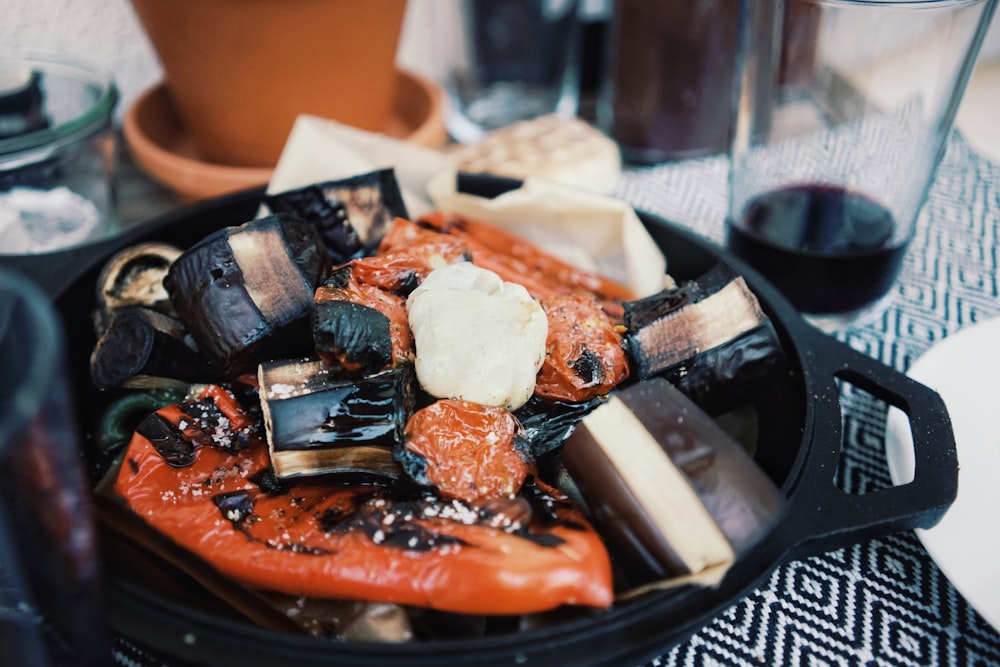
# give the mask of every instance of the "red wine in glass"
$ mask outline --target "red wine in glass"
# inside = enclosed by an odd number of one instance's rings
[[[860,310],[876,302],[889,291],[898,275],[908,242],[894,237],[896,222],[888,210],[868,197],[837,186],[817,185],[796,185],[767,192],[751,200],[744,210],[742,220],[728,220],[727,246],[730,250],[748,262],[784,294],[795,307],[806,314],[833,315]]]

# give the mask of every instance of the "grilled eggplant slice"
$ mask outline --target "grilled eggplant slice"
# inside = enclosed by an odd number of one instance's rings
[[[259,362],[270,358],[310,354],[312,346],[310,325],[315,287],[322,282],[326,267],[322,241],[315,229],[303,221],[285,215],[275,215],[251,221],[240,226],[225,228],[208,236],[174,261],[163,281],[173,305],[203,352],[230,378],[254,369]]]
[[[145,389],[168,388],[185,388],[191,383],[216,381],[220,373],[189,340],[186,330],[182,322],[152,309],[140,306],[123,306],[112,311],[108,322],[91,355],[91,376],[95,385],[103,391],[116,387]]]
[[[718,264],[700,278],[645,298],[625,303],[626,346],[632,359],[634,375],[639,379],[661,376],[669,380],[703,408],[716,415],[750,398],[753,391],[784,366],[784,355],[776,331],[742,277],[725,264]]]
[[[286,213],[300,218],[315,226],[324,240],[332,263],[339,264],[359,254],[363,248],[375,246],[395,217],[409,218],[393,169],[384,169],[340,180],[328,181],[265,197],[266,204],[273,213]]]
[[[605,538],[619,547],[617,552],[637,585],[676,577],[699,576],[704,584],[718,582],[732,562],[762,538],[784,512],[785,498],[744,449],[683,393],[663,378],[655,378],[616,390],[609,399],[584,418],[562,448],[562,462],[593,513]]]
[[[574,402],[552,401],[541,397],[536,394],[513,413],[524,428],[526,437],[533,456],[539,460],[558,451],[581,419],[604,401],[607,397],[597,397],[584,402]]]
[[[359,259],[333,269],[327,280],[315,291],[314,302],[313,335],[316,355],[329,365],[341,370],[344,376],[364,376],[392,366],[412,362],[414,350],[413,340],[408,321],[405,298],[379,286],[361,282],[358,278]]]
[[[400,469],[393,456],[393,449],[403,441],[406,422],[413,410],[413,374],[411,366],[402,366],[363,378],[343,379],[336,377],[323,362],[310,360],[284,360],[261,364],[258,373],[259,391],[272,465],[278,477],[285,478],[333,473],[366,481],[393,481],[400,477]]]

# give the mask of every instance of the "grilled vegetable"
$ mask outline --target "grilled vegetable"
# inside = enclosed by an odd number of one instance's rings
[[[564,445],[561,459],[589,506],[603,535],[617,548],[616,553],[633,575],[644,575],[644,582],[697,574],[711,582],[719,581],[734,559],[744,553],[768,531],[783,511],[785,498],[747,453],[704,412],[665,379],[656,378],[614,391],[610,399],[585,417]]]
[[[610,561],[601,540],[577,508],[558,492],[533,479],[524,484],[518,497],[475,508],[455,499],[445,500],[423,494],[408,496],[376,486],[346,487],[310,479],[308,483],[280,482],[270,471],[266,445],[252,434],[243,448],[220,448],[218,432],[201,432],[201,422],[191,418],[192,407],[181,405],[156,413],[173,437],[174,447],[157,449],[142,429],[133,436],[113,488],[130,510],[168,538],[211,564],[223,575],[252,588],[317,598],[373,600],[471,614],[520,614],[551,609],[564,604],[605,607],[612,603]],[[176,445],[188,439],[188,448]]]
[[[460,400],[439,400],[417,411],[406,424],[404,446],[397,450],[397,458],[411,477],[420,484],[434,488],[444,496],[473,504],[490,499],[511,497],[517,493],[528,476],[534,472],[533,460],[529,452],[523,429],[514,416],[506,409]]]
[[[452,250],[441,251],[443,249],[456,248],[463,254],[461,258],[467,261],[472,261],[467,244],[457,236],[446,233],[438,229],[419,224],[408,219],[396,218],[381,240],[377,250],[378,255],[394,254],[401,255],[414,253],[429,260],[435,254],[448,255]],[[448,259],[445,263],[452,263],[456,259]]]
[[[314,225],[324,240],[331,263],[340,264],[357,255],[367,246],[374,246],[382,236],[389,225],[397,217],[407,218],[408,214],[393,170],[385,169],[341,180],[324,182],[266,197],[265,202],[272,212],[291,214]]]
[[[135,431],[149,441],[167,463],[176,467],[186,467],[194,462],[199,448],[211,446],[230,452],[238,452],[261,440],[259,412],[248,409],[238,399],[231,388],[220,385],[206,385],[199,390],[195,397],[180,403],[160,408],[140,423]]]
[[[111,312],[118,307],[134,305],[145,306],[168,315],[176,315],[162,282],[170,265],[181,253],[180,249],[168,244],[158,243],[143,243],[126,248],[110,257],[104,265],[98,278],[97,289],[98,310],[95,314],[95,323],[98,335],[106,328]]]
[[[628,377],[629,369],[621,335],[595,297],[580,295],[557,295],[541,299],[541,305],[546,314],[548,325],[545,358],[537,378],[535,394],[548,400],[572,402],[585,402],[610,391]]]
[[[260,401],[264,416],[271,461],[276,474],[281,478],[334,473],[342,477],[384,481],[398,479],[400,470],[393,456],[393,448],[402,442],[404,428],[412,410],[412,369],[407,365],[362,378],[338,379],[321,361],[277,361],[261,364],[258,376]]]
[[[177,311],[201,349],[223,371],[225,378],[231,378],[254,368],[259,361],[274,357],[308,356],[313,346],[310,327],[314,290],[325,274],[322,244],[317,232],[308,224],[288,216],[269,216],[211,234],[176,258],[163,282]]]
[[[547,323],[544,312],[520,285],[502,281],[497,275],[466,262],[459,262],[433,271],[407,299],[407,311],[416,349],[415,368],[421,387],[435,397],[463,399],[514,410],[528,400],[535,386],[535,379],[544,358]]]
[[[495,272],[507,281],[523,285],[532,296],[539,299],[549,295],[572,293],[598,297],[602,302],[602,306],[614,320],[620,319],[622,301],[637,297],[631,289],[595,273],[580,269],[560,260],[521,238],[496,227],[451,213],[436,211],[419,217],[419,224],[454,237],[468,246],[474,264]]]
[[[712,412],[719,412],[749,398],[756,387],[773,372],[783,367],[783,351],[773,326],[744,280],[725,264],[719,264],[699,279],[642,299],[625,303],[626,340],[636,376],[641,379],[663,375],[702,407]]]
[[[104,331],[91,354],[91,377],[96,387],[104,391],[116,387],[155,389],[159,388],[186,388],[189,383],[218,381],[220,374],[196,348],[189,338],[182,322],[161,313],[142,306],[123,306],[111,311],[110,318]]]
[[[406,311],[405,299],[384,284],[398,282],[380,273],[374,276],[377,260],[386,260],[381,266],[389,273],[394,273],[393,259],[380,256],[350,262],[334,270],[329,277],[315,292],[315,309],[313,332],[316,354],[328,364],[344,370],[345,375],[361,375],[368,374],[389,366],[410,362],[413,356],[413,340]],[[421,277],[431,270],[428,266],[421,272]]]
[[[359,283],[377,287],[404,296],[408,295],[434,270],[467,259],[468,255],[465,246],[460,243],[449,240],[437,240],[433,242],[413,242],[400,251],[388,251],[380,250],[378,255],[359,259],[352,262],[354,277]],[[396,221],[401,226],[408,224],[404,221]]]

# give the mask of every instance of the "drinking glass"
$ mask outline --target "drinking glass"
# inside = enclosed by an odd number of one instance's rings
[[[95,535],[84,468],[81,462],[76,425],[65,377],[62,331],[52,307],[40,289],[18,273],[0,267],[0,480],[0,665],[83,666],[110,664],[111,654],[104,618]]]
[[[760,271],[816,326],[831,332],[881,311],[890,297],[983,39],[996,8],[997,0],[798,0],[801,16],[815,42],[807,61],[798,60],[796,77],[780,77],[787,50],[796,46],[785,17],[769,2],[742,0],[743,18],[737,51],[726,246]]]
[[[571,116],[577,113],[579,97],[579,25],[576,0],[453,0],[449,4],[442,1],[434,6],[439,13],[438,34],[435,38],[435,68],[448,95],[447,129],[455,140],[467,143],[475,142],[487,132],[514,123],[553,113]]]

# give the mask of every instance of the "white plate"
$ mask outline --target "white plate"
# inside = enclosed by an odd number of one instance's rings
[[[996,427],[1000,416],[1000,322],[999,318],[964,328],[933,346],[914,363],[907,375],[938,392],[945,402],[953,424],[959,463],[958,497],[937,526],[916,532],[930,555],[953,585],[990,624],[1000,630],[1000,528],[1000,430]],[[891,407],[887,418],[886,451],[891,476],[896,486],[913,479],[912,438],[906,418],[901,411]]]

